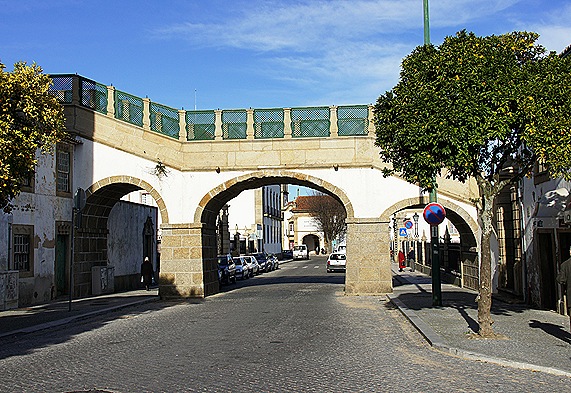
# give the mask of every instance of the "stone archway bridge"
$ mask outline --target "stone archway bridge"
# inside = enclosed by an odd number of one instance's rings
[[[158,204],[162,225],[160,296],[165,297],[201,297],[218,292],[216,253],[216,217],[221,207],[244,190],[271,184],[293,184],[306,186],[334,196],[344,205],[347,212],[347,261],[346,294],[380,294],[392,291],[389,224],[391,215],[406,208],[423,206],[428,200],[417,187],[396,177],[384,178],[381,171],[387,164],[381,161],[375,145],[371,105],[294,108],[194,111],[177,110],[136,97],[77,75],[53,75],[54,85],[50,91],[64,104],[67,128],[82,143],[75,147],[74,158],[73,187],[86,189],[87,203],[83,211],[82,227],[77,231],[76,255],[85,274],[94,266],[106,264],[107,218],[112,207],[121,197],[135,190],[147,190]],[[448,217],[459,230],[464,248],[476,247],[477,237],[476,210],[469,200],[477,194],[476,186],[439,178],[439,200],[447,209]],[[81,267],[75,277],[81,282]]]

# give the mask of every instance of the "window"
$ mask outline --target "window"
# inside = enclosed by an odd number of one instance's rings
[[[13,226],[13,237],[12,239],[13,243],[12,268],[19,271],[21,277],[29,277],[33,276],[33,246],[32,242],[33,230],[33,226],[17,225],[19,226]]]
[[[35,175],[34,171],[27,176],[28,177],[23,178],[20,184],[21,186],[21,191],[33,193],[34,191],[34,186],[35,182],[34,181]]]
[[[533,177],[535,186],[536,185],[547,181],[551,179],[550,178],[547,165],[546,165],[544,161],[540,160],[539,160],[535,162],[534,171],[534,175]]]
[[[56,159],[57,175],[56,182],[56,191],[57,195],[62,196],[67,196],[71,197],[71,165],[72,161],[71,150],[71,146],[62,144],[57,144]]]

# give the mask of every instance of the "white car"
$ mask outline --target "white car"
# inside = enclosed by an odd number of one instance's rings
[[[246,279],[250,277],[250,271],[247,263],[244,259],[244,258],[240,256],[238,257],[233,257],[234,265],[235,263],[236,270],[235,274],[237,278]]]
[[[327,272],[340,271],[346,271],[346,254],[343,252],[337,252],[330,254],[327,261]]]
[[[293,251],[293,258],[294,260],[299,259],[309,259],[309,252],[307,246],[308,245],[303,244],[294,246]]]

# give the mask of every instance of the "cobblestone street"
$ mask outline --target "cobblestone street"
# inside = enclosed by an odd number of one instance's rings
[[[204,300],[148,303],[106,315],[97,316],[47,330],[0,339],[0,367],[2,371],[2,392],[66,392],[89,391],[127,392],[397,392],[403,391],[414,392],[540,392],[569,390],[570,378],[465,360],[433,350],[394,306],[383,297],[349,297],[343,295],[344,274],[338,273],[326,274],[324,257],[314,257],[309,261],[290,262],[275,271],[225,287],[224,292]]]

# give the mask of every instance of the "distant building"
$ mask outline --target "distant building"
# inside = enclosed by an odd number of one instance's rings
[[[263,251],[272,254],[280,254],[282,250],[281,243],[282,234],[281,185],[273,185],[244,191],[228,203],[228,227],[230,242],[230,251],[235,254],[246,254]]]
[[[294,245],[306,244],[310,252],[325,247],[325,241],[323,232],[319,230],[316,222],[310,213],[309,206],[309,200],[312,198],[319,198],[319,196],[297,196],[296,199],[287,203],[284,208],[284,227],[283,249],[293,249]]]

